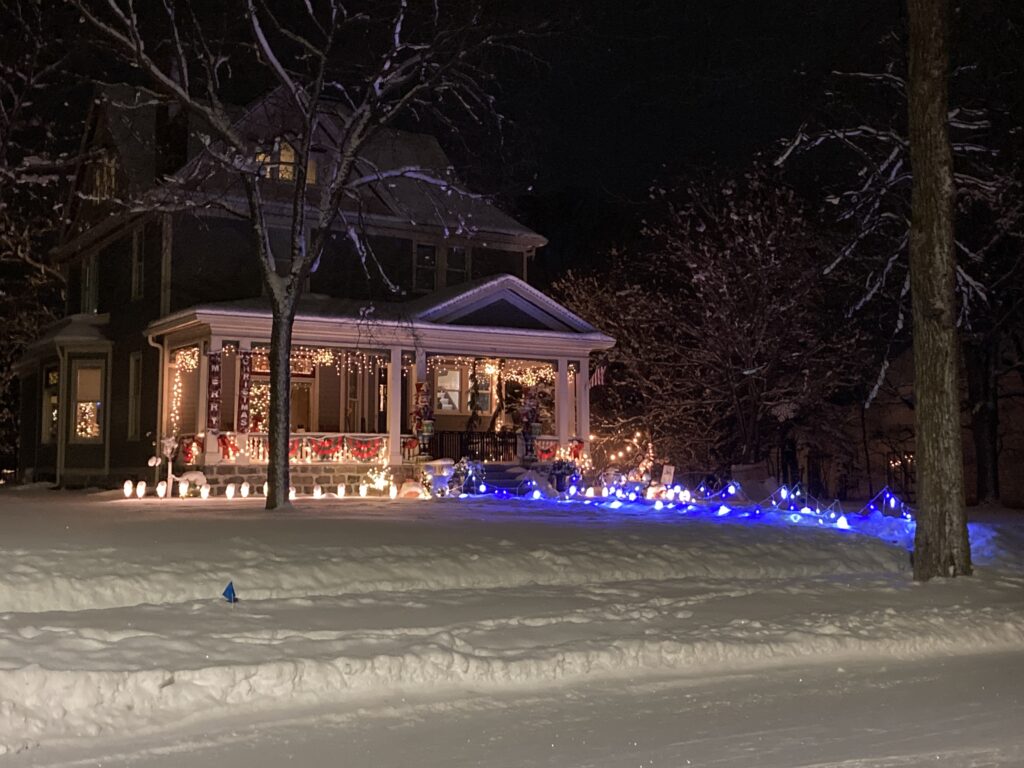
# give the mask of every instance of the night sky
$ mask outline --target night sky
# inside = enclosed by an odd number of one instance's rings
[[[652,0],[630,4],[604,0],[583,3],[572,17],[558,21],[558,30],[538,48],[547,65],[538,72],[527,68],[506,89],[505,110],[514,122],[512,150],[507,153],[507,191],[518,216],[551,239],[533,273],[541,283],[630,236],[649,184],[699,167],[744,167],[757,153],[771,150],[780,138],[791,136],[835,84],[831,71],[880,67],[879,41],[889,30],[902,28],[903,3],[888,0],[859,0],[855,3],[802,0],[756,3],[745,0]]]

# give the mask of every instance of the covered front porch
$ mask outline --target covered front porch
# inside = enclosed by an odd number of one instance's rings
[[[572,316],[582,327],[574,328],[560,319],[558,329],[465,324],[432,306],[409,317],[380,317],[372,321],[340,311],[331,300],[312,296],[295,320],[291,361],[291,409],[290,462],[320,472],[328,483],[338,474],[366,472],[371,466],[411,467],[425,458],[468,458],[504,464],[553,459],[560,449],[579,456],[586,451],[589,437],[589,354],[613,342]],[[193,308],[158,321],[148,330],[164,361],[160,403],[162,436],[173,436],[179,444],[177,462],[219,476],[234,467],[257,473],[268,458],[266,428],[270,389],[268,353],[270,333],[270,313],[235,304]],[[548,304],[540,321],[551,318],[552,307],[567,311],[518,279],[505,276],[489,281],[491,290],[472,303],[478,308],[507,300],[510,293]],[[415,415],[427,397],[434,421],[427,430]],[[505,314],[508,321],[523,326],[522,310]],[[447,301],[449,313],[460,309]]]

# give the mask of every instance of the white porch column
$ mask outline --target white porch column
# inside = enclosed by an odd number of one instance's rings
[[[576,379],[577,431],[577,437],[584,442],[584,451],[589,453],[590,447],[590,422],[589,385],[589,357],[582,357],[579,362],[579,369]]]
[[[401,417],[402,357],[402,349],[393,347],[390,351],[390,361],[388,367],[387,394],[387,416],[389,464],[393,466],[402,465],[401,438]]]
[[[560,447],[568,447],[570,436],[570,425],[569,410],[571,405],[569,383],[569,360],[560,357],[557,361],[557,380],[555,396],[557,435]]]

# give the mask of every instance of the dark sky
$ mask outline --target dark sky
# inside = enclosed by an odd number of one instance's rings
[[[516,124],[507,158],[512,165],[508,188],[519,192],[513,202],[517,215],[552,239],[536,272],[541,281],[624,237],[638,217],[633,211],[652,182],[703,165],[741,166],[782,137],[791,135],[821,100],[832,70],[877,67],[878,41],[887,30],[900,27],[903,2],[895,0],[651,0],[631,3],[620,0],[592,0],[578,4],[572,18],[559,20],[559,31],[540,45],[540,57],[548,63],[539,73],[525,68],[521,78],[506,88],[505,108]],[[523,195],[523,187],[533,181],[533,189]]]

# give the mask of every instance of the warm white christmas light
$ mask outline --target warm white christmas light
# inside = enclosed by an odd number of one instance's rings
[[[263,484],[262,488],[262,492],[264,496],[268,496],[269,484],[266,480]]]
[[[239,492],[243,499],[248,497],[250,493],[251,489],[250,483],[244,480],[240,487]]]
[[[297,493],[295,488],[290,486],[289,491],[289,500],[295,500],[297,496]]]
[[[147,485],[145,481],[139,481],[135,487],[135,494],[137,498],[142,499],[146,493]]]
[[[346,486],[343,482],[337,485],[337,494],[338,498],[344,498],[346,493]]]
[[[360,497],[366,497],[368,490],[368,486],[364,483],[359,485],[359,493]]]
[[[134,483],[130,480],[126,480],[123,486],[123,490],[125,498],[129,498],[132,496],[134,489]]]
[[[208,499],[210,494],[210,486],[207,484],[203,484],[200,488],[200,495],[202,499]]]
[[[398,488],[393,482],[390,486],[389,493],[390,498],[393,499],[397,498],[398,494]]]
[[[179,497],[184,498],[188,495],[189,491],[189,480],[181,480],[178,484],[178,489]]]
[[[319,484],[315,484],[313,488],[313,495],[314,499],[321,499],[323,496],[323,490]]]
[[[236,492],[236,488],[234,483],[229,483],[225,488],[225,494],[226,498],[230,500],[234,498]]]
[[[156,487],[156,494],[159,499],[165,498],[167,494],[167,489],[168,487],[166,481],[160,481]]]

